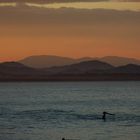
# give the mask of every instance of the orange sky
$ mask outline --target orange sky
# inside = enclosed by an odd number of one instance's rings
[[[78,10],[68,9],[48,10],[39,8],[33,8],[27,9],[24,7],[20,7],[20,10],[17,8],[12,9],[8,8],[4,8],[0,9],[0,61],[11,61],[18,60],[31,55],[55,55],[71,57],[77,58],[78,57],[99,57],[111,55],[119,56],[132,57],[140,59],[140,21],[140,12],[132,11],[124,11],[102,10]]]
[[[108,40],[104,39],[103,38],[101,42],[100,39],[78,38],[67,38],[62,37],[58,38],[51,37],[53,38],[40,38],[36,37],[32,38],[33,37],[27,38],[20,38],[17,37],[13,38],[1,38],[0,41],[1,46],[6,46],[0,48],[0,61],[7,61],[16,60],[32,55],[39,55],[43,54],[64,56],[73,57],[81,57],[88,56],[97,57],[95,56],[101,57],[107,55],[113,55],[124,56],[129,57],[140,58],[140,48],[139,50],[132,47],[130,43],[134,44],[131,41],[127,42],[112,40]],[[126,47],[122,47],[127,46],[127,50],[126,52]],[[12,48],[11,46],[12,43]],[[117,46],[122,46],[120,47]]]

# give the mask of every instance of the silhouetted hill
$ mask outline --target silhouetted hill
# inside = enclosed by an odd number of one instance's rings
[[[106,56],[102,58],[97,59],[99,60],[110,64],[114,66],[120,66],[130,64],[135,64],[140,65],[140,60],[139,60],[132,58],[121,57],[115,56]]]
[[[55,67],[46,69],[46,73],[47,72],[49,76],[49,80],[56,81],[121,81],[126,80],[124,81],[135,80],[140,80],[140,65],[129,64],[124,66],[117,67],[113,67],[112,65],[98,61],[89,61],[85,62],[82,62],[77,64],[73,64],[68,66]]]
[[[93,81],[112,80],[140,80],[140,65],[129,64],[124,66],[116,67],[113,66],[107,63],[98,61],[97,60],[93,60],[91,61],[87,61],[69,65],[56,67],[40,69],[36,69],[28,67],[22,64],[15,62],[10,62],[0,63],[0,81]]]
[[[78,62],[93,60],[97,60],[108,63],[114,66],[121,66],[129,64],[133,64],[140,65],[140,60],[133,58],[122,57],[116,56],[106,56],[101,58],[97,57],[94,58],[90,57],[86,57],[78,59],[77,58],[77,62],[80,61]]]
[[[35,68],[49,68],[55,66],[62,66],[66,65],[75,64],[81,62],[93,60],[97,60],[108,63],[114,66],[120,66],[130,64],[135,64],[140,65],[140,60],[139,60],[132,58],[121,57],[113,56],[108,56],[101,58],[94,57],[96,58],[89,57],[85,57],[77,59],[70,58],[66,57],[57,56],[49,55],[41,55],[39,56],[31,56],[19,61],[21,63],[27,66]]]
[[[45,68],[54,66],[58,66],[67,65],[75,63],[75,59],[64,57],[49,55],[42,55],[38,56],[31,56],[19,61],[21,63],[28,66],[35,68]]]
[[[26,66],[17,62],[3,62],[5,63],[0,63],[0,73],[6,75],[30,75],[35,74],[39,71],[32,68]]]
[[[58,67],[54,67],[46,69],[43,70],[46,70],[47,73],[52,74],[80,74],[93,73],[97,73],[101,71],[103,71],[114,68],[113,66],[104,62],[102,62],[95,60],[91,60],[93,61],[88,61],[82,62],[75,64],[69,65]]]
[[[140,65],[130,64],[129,63],[128,65],[117,67],[110,71],[108,72],[113,73],[119,73],[124,74],[122,73],[129,74],[140,74]]]
[[[76,63],[87,61],[96,60],[98,60],[98,58],[86,57],[81,57],[83,58],[76,59]]]

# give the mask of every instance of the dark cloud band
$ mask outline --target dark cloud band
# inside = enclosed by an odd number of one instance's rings
[[[49,2],[47,3],[60,2],[97,2],[106,1],[110,1],[108,0],[0,0],[0,2],[33,2],[42,3],[46,3]]]
[[[43,3],[51,3],[58,2],[56,3],[60,2],[58,3],[63,2],[102,2],[105,1],[103,2],[107,1],[111,1],[115,2],[113,1],[118,2],[140,2],[140,0],[0,0],[0,2],[28,2]]]

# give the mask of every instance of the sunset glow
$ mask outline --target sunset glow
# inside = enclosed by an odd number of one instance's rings
[[[107,9],[122,10],[127,10],[140,11],[140,4],[139,4],[136,2],[126,2],[128,3],[124,2],[92,2],[94,3],[88,2],[76,2],[74,3],[63,3],[47,4],[42,4],[28,3],[24,3],[28,6],[42,8],[64,8],[62,7],[69,8],[84,9]]]
[[[87,3],[78,2],[74,3],[62,3],[46,4],[24,3],[20,4],[14,3],[0,3],[0,61],[9,61],[18,60],[27,56],[34,55],[53,55],[66,56],[75,58],[84,57],[100,57],[109,55],[131,57],[135,58],[140,59],[140,25],[140,4],[136,2],[101,2]]]

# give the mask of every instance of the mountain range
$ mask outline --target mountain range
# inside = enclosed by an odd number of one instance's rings
[[[89,61],[80,62],[78,63],[69,65],[61,66],[54,67],[43,69],[45,71],[49,74],[54,75],[54,74],[57,75],[55,74],[59,75],[61,74],[65,75],[69,74],[73,75],[88,74],[103,72],[114,68],[115,67],[107,63],[96,60],[91,60]]]
[[[83,61],[78,63],[66,65],[64,66],[56,66],[48,68],[33,68],[25,65],[18,62],[8,62],[0,63],[0,81],[88,81],[86,80],[90,81],[99,80],[97,81],[104,80],[140,80],[140,65],[133,64],[129,64],[121,66],[114,66],[108,63],[97,60],[89,60],[87,61]]]
[[[20,63],[16,62],[3,62],[5,63],[1,63],[0,66],[0,82],[1,80],[14,79],[18,78],[23,79],[29,77],[33,77],[40,74],[40,71],[36,69],[29,67],[26,66]]]
[[[135,64],[140,65],[140,60],[132,58],[123,57],[113,56],[106,56],[101,58],[95,57],[96,58],[89,57],[85,57],[76,59],[72,58],[58,56],[50,55],[37,55],[35,56],[30,56],[18,61],[18,62],[30,67],[37,68],[47,68],[55,66],[61,66],[74,64],[85,61],[96,60],[108,63],[109,64],[115,66],[120,66],[130,64]]]

